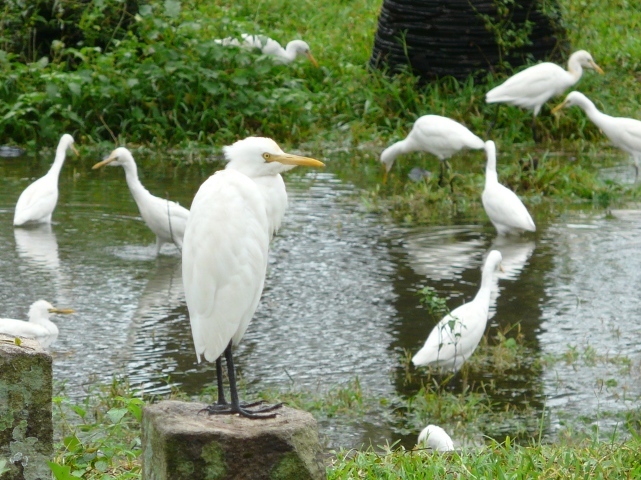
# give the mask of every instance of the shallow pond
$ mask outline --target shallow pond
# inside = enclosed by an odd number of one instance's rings
[[[466,223],[445,226],[403,227],[365,210],[353,194],[355,189],[328,172],[297,172],[286,177],[291,204],[281,230],[272,245],[265,291],[257,313],[235,356],[248,391],[299,389],[323,391],[358,379],[366,394],[384,399],[413,392],[404,382],[403,351],[414,352],[421,347],[433,324],[415,293],[427,284],[447,299],[451,308],[471,299],[478,289],[483,256],[493,247],[503,252],[505,273],[500,278],[489,332],[519,322],[530,352],[541,361],[542,369],[524,369],[509,377],[487,375],[477,380],[497,383],[496,406],[524,403],[549,413],[545,434],[552,438],[569,421],[583,417],[600,421],[600,427],[612,429],[618,420],[615,414],[635,408],[641,391],[641,328],[638,289],[641,279],[641,211],[616,211],[611,215],[572,212],[549,224],[539,221],[537,234],[507,241],[496,240],[492,225]],[[75,308],[76,314],[56,318],[61,334],[50,348],[54,357],[54,375],[69,396],[80,397],[96,382],[108,382],[115,373],[127,374],[133,386],[147,393],[167,394],[174,385],[193,395],[215,380],[213,364],[196,364],[181,278],[180,253],[172,246],[164,246],[160,257],[154,258],[154,237],[139,217],[120,168],[90,171],[91,161],[67,160],[60,181],[60,197],[52,228],[13,229],[13,209],[20,192],[35,178],[45,173],[51,161],[21,157],[0,159],[0,301],[3,317],[26,318],[28,306],[41,297],[60,307]],[[417,432],[404,436],[394,433],[387,421],[376,414],[359,421],[320,425],[330,447],[355,447],[398,440],[411,447]],[[188,207],[201,181],[221,165],[176,169],[168,167],[141,173],[141,180],[152,193],[173,199]],[[623,170],[614,168],[608,175],[620,178]]]

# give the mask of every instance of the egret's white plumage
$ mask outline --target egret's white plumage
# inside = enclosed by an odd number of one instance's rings
[[[54,307],[48,302],[44,300],[38,300],[31,305],[28,314],[28,321],[18,320],[14,319],[0,318],[0,333],[21,337],[33,338],[39,340],[44,346],[48,346],[57,336],[59,332],[58,328],[50,319],[50,314],[64,314],[73,313],[73,310],[59,309]]]
[[[250,137],[224,148],[224,153],[229,162],[224,170],[217,172],[202,184],[193,201],[183,243],[183,279],[193,338],[198,361],[203,357],[210,362],[216,360],[220,395],[222,388],[219,358],[224,352],[231,357],[230,343],[236,346],[243,336],[256,309],[263,289],[267,267],[269,242],[280,225],[287,206],[287,195],[281,174],[297,165],[322,166],[317,160],[284,153],[274,141],[268,138]],[[227,357],[233,406],[235,385],[232,381],[233,370]],[[227,405],[220,396],[218,405]]]
[[[78,153],[73,145],[74,141],[73,137],[68,134],[64,134],[61,138],[58,145],[54,161],[48,173],[31,184],[23,191],[19,198],[15,208],[14,220],[13,222],[14,226],[22,226],[30,224],[51,223],[52,214],[56,206],[58,198],[58,181],[60,172],[66,157],[66,152],[70,147],[77,155]]]
[[[215,42],[224,46],[233,46],[247,48],[257,48],[265,55],[275,56],[278,61],[287,64],[292,62],[299,56],[306,56],[314,66],[319,66],[312,54],[309,46],[304,40],[296,40],[290,41],[284,49],[280,43],[264,35],[253,35],[244,33],[240,36],[244,39],[240,42],[237,38],[230,37],[215,40]]]
[[[437,115],[425,115],[416,120],[409,134],[405,139],[395,143],[381,152],[381,162],[385,165],[386,173],[390,171],[397,156],[416,151],[423,151],[433,154],[443,162],[459,151],[466,148],[473,149],[480,149],[484,148],[484,142],[463,125],[451,119]]]
[[[587,98],[584,94],[575,91],[569,93],[565,100],[559,105],[552,110],[553,114],[562,108],[575,105],[580,107],[587,115],[590,120],[605,134],[614,145],[628,153],[631,157],[634,163],[635,171],[635,179],[638,179],[639,167],[641,160],[641,121],[631,118],[610,116],[599,111],[591,100]]]
[[[502,257],[499,251],[493,250],[487,257],[482,272],[481,287],[473,300],[455,309],[447,315],[433,328],[423,347],[411,358],[415,366],[432,366],[443,372],[455,372],[459,370],[467,359],[472,355],[479,343],[485,330],[489,312],[491,288],[493,284],[494,272],[499,268]]]
[[[138,177],[137,166],[131,153],[127,148],[119,147],[111,152],[106,159],[94,165],[93,170],[105,165],[116,166],[122,166],[125,171],[126,179],[129,189],[137,205],[143,220],[156,236],[156,255],[160,252],[162,245],[166,243],[174,243],[180,250],[182,246],[184,234],[190,211],[175,202],[160,198],[153,195],[143,186]]]
[[[493,141],[486,141],[485,148],[487,156],[486,176],[485,187],[482,196],[482,202],[488,216],[495,227],[499,235],[503,235],[525,231],[535,231],[536,227],[531,217],[526,208],[514,192],[499,183],[496,168],[496,148]]]
[[[503,83],[487,92],[486,97],[487,103],[505,103],[532,110],[534,115],[532,126],[534,131],[534,122],[543,104],[553,97],[561,94],[567,89],[578,82],[582,75],[584,68],[593,69],[602,74],[602,69],[595,63],[591,55],[586,50],[578,50],[569,57],[567,70],[551,62],[544,62],[530,67],[510,77]]]
[[[418,445],[422,444],[435,451],[443,452],[455,450],[451,437],[441,427],[434,425],[429,425],[420,432],[418,439]]]

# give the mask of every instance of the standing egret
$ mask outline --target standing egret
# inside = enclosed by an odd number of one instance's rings
[[[290,41],[284,49],[280,43],[264,35],[253,35],[244,33],[241,36],[243,40],[242,43],[237,39],[230,37],[215,40],[215,42],[224,46],[231,46],[260,49],[263,54],[276,57],[281,63],[288,64],[292,62],[299,56],[306,56],[314,66],[318,67],[318,63],[312,55],[309,45],[304,40],[296,40]]]
[[[639,166],[641,159],[641,121],[635,119],[623,117],[613,117],[605,114],[599,111],[591,100],[581,93],[575,91],[568,94],[565,100],[551,111],[555,113],[562,108],[577,105],[583,110],[594,124],[599,127],[614,145],[630,154],[634,163],[635,171],[635,181],[638,181],[639,170]]]
[[[500,251],[494,250],[488,254],[483,268],[481,286],[477,294],[473,300],[456,308],[442,319],[432,330],[424,345],[413,357],[412,361],[415,366],[432,366],[438,368],[442,374],[448,371],[457,372],[476,349],[484,333],[489,315],[490,297],[495,271],[499,268],[502,257]]]
[[[505,82],[486,93],[486,103],[506,103],[520,107],[533,110],[532,129],[534,141],[537,142],[536,129],[536,118],[543,104],[553,97],[562,94],[565,90],[578,82],[582,75],[583,68],[593,69],[602,74],[603,70],[595,63],[592,57],[587,51],[580,50],[573,53],[568,60],[568,71],[551,62],[544,62],[530,67],[508,78]]]
[[[66,157],[66,152],[70,147],[78,156],[78,150],[73,146],[74,140],[70,134],[64,134],[60,139],[53,164],[47,174],[37,180],[28,186],[21,194],[16,205],[13,224],[16,226],[22,226],[32,224],[51,223],[52,214],[56,206],[58,198],[58,181],[60,172]]]
[[[279,406],[266,407],[255,411],[248,411],[249,405],[239,403],[231,348],[240,342],[255,312],[263,289],[267,267],[269,242],[279,227],[287,206],[287,195],[284,182],[280,174],[298,165],[321,167],[323,163],[313,159],[285,153],[269,138],[249,137],[223,149],[229,163],[224,170],[217,172],[203,183],[194,198],[185,233],[182,257],[183,279],[193,338],[198,362],[202,355],[208,361],[216,361],[218,401],[204,409],[211,414],[226,414],[237,413],[249,418],[271,418],[274,414],[260,415]],[[225,400],[222,381],[222,354],[226,358],[231,395],[231,405]]]
[[[420,432],[418,439],[418,445],[422,444],[434,451],[445,452],[454,450],[454,446],[450,437],[443,428],[435,425],[429,425]]]
[[[54,308],[49,302],[42,300],[38,300],[31,305],[28,314],[29,321],[18,320],[14,319],[0,318],[0,333],[21,337],[33,338],[37,340],[45,347],[49,346],[57,337],[59,332],[57,327],[50,319],[50,314],[67,314],[74,313],[74,310]]]
[[[434,155],[441,160],[441,180],[443,176],[443,169],[447,164],[447,159],[464,148],[475,149],[481,149],[485,146],[482,140],[461,124],[451,119],[437,115],[425,115],[416,120],[409,134],[405,139],[395,143],[383,151],[380,160],[386,166],[385,179],[398,155],[418,151],[425,151]]]
[[[106,159],[96,164],[91,168],[96,169],[105,165],[120,166],[124,168],[128,186],[144,221],[156,236],[156,255],[158,255],[163,244],[168,243],[173,243],[180,249],[182,248],[183,238],[189,213],[187,209],[174,202],[154,196],[143,186],[138,177],[137,167],[131,152],[122,146],[112,151]]]
[[[526,208],[514,192],[499,183],[496,168],[496,148],[493,141],[488,141],[484,144],[487,156],[486,177],[485,186],[482,196],[482,203],[487,214],[497,231],[499,235],[506,235],[512,233],[519,233],[522,231],[535,231],[536,227],[531,217]]]

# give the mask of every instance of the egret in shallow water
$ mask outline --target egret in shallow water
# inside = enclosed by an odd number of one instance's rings
[[[567,89],[578,82],[582,75],[584,68],[593,69],[602,74],[603,70],[595,63],[591,55],[586,50],[578,50],[569,57],[567,70],[551,62],[544,62],[530,67],[512,76],[500,85],[487,92],[486,99],[487,103],[506,103],[520,107],[533,110],[532,129],[534,141],[537,141],[536,130],[536,118],[543,104],[553,97],[561,94]]]
[[[641,121],[635,119],[623,117],[613,117],[599,111],[591,100],[587,98],[584,94],[575,91],[568,94],[565,100],[551,111],[555,113],[562,108],[575,105],[580,107],[587,115],[590,120],[604,133],[615,146],[627,152],[631,157],[634,163],[635,173],[635,181],[638,181],[639,171],[639,167],[641,160]]]
[[[215,40],[215,42],[224,46],[233,46],[247,48],[257,48],[265,55],[274,56],[279,62],[287,64],[292,62],[299,56],[306,56],[314,66],[318,67],[318,64],[311,52],[309,45],[304,40],[296,40],[290,41],[284,49],[280,43],[264,35],[254,35],[246,34],[241,34],[242,42],[235,38],[231,37]]]
[[[143,186],[138,177],[137,166],[131,153],[127,148],[119,147],[112,151],[107,158],[93,166],[93,170],[106,165],[117,166],[122,166],[125,171],[127,184],[144,221],[156,236],[156,256],[164,243],[173,243],[181,250],[189,211],[175,202],[160,198],[153,195]]]
[[[284,182],[280,174],[298,165],[317,167],[324,166],[320,161],[283,152],[277,144],[269,138],[249,137],[223,149],[228,162],[225,169],[214,174],[202,184],[193,201],[184,239],[182,256],[183,280],[197,360],[216,361],[218,401],[204,409],[211,414],[224,414],[237,413],[249,418],[270,418],[275,414],[263,414],[279,406],[263,407],[250,412],[250,406],[239,402],[231,347],[240,342],[255,312],[263,289],[268,259],[268,246],[273,235],[279,228],[287,206],[287,195]],[[223,389],[222,354],[226,358],[232,403],[226,402]]]
[[[487,141],[485,147],[487,156],[486,177],[485,186],[482,196],[482,203],[487,214],[497,231],[499,235],[505,235],[513,233],[519,233],[523,231],[535,231],[536,227],[531,217],[526,208],[514,192],[499,183],[496,168],[496,148],[493,141]]]
[[[416,120],[409,134],[405,139],[395,143],[382,152],[380,160],[385,166],[385,177],[389,173],[396,158],[402,154],[418,151],[424,151],[435,155],[442,163],[442,170],[446,165],[447,159],[464,148],[475,149],[480,149],[484,148],[484,142],[463,125],[449,118],[437,115],[425,115]]]
[[[22,226],[30,224],[36,224],[51,223],[52,215],[57,203],[58,197],[58,181],[60,172],[65,160],[67,149],[71,148],[77,156],[78,152],[74,146],[74,140],[72,136],[68,134],[64,134],[60,139],[53,164],[47,174],[37,180],[28,186],[21,194],[16,205],[13,224],[16,226]]]
[[[21,337],[33,338],[39,341],[44,347],[48,346],[56,339],[59,332],[58,328],[50,319],[50,314],[69,314],[75,311],[68,309],[59,309],[54,307],[48,302],[44,300],[38,300],[31,305],[28,314],[28,321],[14,319],[0,318],[0,333]]]
[[[489,315],[490,297],[495,271],[499,268],[502,257],[500,251],[494,250],[487,256],[482,272],[481,287],[473,300],[455,309],[447,315],[433,328],[424,345],[413,357],[412,361],[415,366],[429,366],[437,368],[441,373],[450,372],[457,372],[476,349],[484,333]]]
[[[418,439],[418,445],[422,444],[435,451],[443,452],[452,451],[454,450],[454,445],[449,435],[441,427],[434,425],[429,425],[420,432]]]

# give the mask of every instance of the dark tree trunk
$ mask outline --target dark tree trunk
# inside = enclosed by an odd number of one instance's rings
[[[565,32],[561,24],[560,14],[556,0],[449,0],[384,0],[380,15],[370,65],[375,68],[388,68],[392,71],[399,71],[409,66],[412,72],[426,80],[449,76],[462,80],[471,75],[482,76],[488,71],[521,65],[529,61],[544,59],[559,59],[568,49]]]

